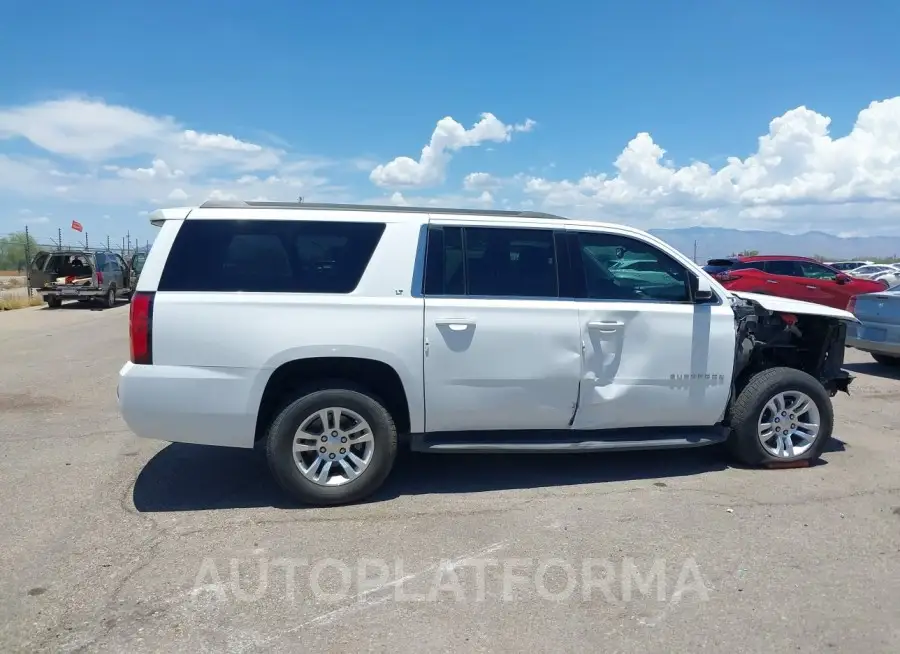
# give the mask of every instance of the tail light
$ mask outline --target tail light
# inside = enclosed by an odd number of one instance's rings
[[[717,281],[725,283],[734,281],[738,280],[742,276],[726,271],[714,275],[714,277]]]
[[[152,352],[152,318],[155,293],[151,292],[136,292],[132,297],[130,307],[130,324],[129,328],[131,361],[136,364],[145,365],[152,365],[153,361]]]
[[[846,310],[851,313],[855,313],[856,306],[857,302],[857,296],[850,296]]]
[[[99,271],[98,270],[95,274],[96,278],[96,285],[99,286],[103,284],[104,276],[103,278],[103,273]]]

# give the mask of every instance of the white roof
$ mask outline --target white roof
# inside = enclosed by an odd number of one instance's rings
[[[445,221],[460,222],[502,221],[507,220],[520,224],[546,225],[556,223],[560,225],[629,232],[649,236],[642,230],[624,225],[586,220],[571,220],[561,216],[542,212],[489,210],[452,208],[312,203],[237,201],[208,201],[199,206],[158,209],[149,215],[151,223],[158,226],[167,220],[202,219],[236,219],[235,211],[253,211],[240,219],[296,220],[298,211],[328,211],[330,220],[367,222],[372,221],[384,222],[388,213],[388,222],[441,222]]]

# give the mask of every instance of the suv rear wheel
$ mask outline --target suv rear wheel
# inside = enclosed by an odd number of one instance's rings
[[[731,410],[731,433],[727,443],[729,452],[743,464],[756,465],[779,462],[792,462],[818,459],[833,434],[833,407],[827,392],[817,380],[805,372],[791,368],[780,367],[765,370],[753,376],[739,394]]]
[[[280,486],[295,499],[305,504],[334,505],[358,501],[370,495],[380,487],[392,469],[397,454],[397,431],[392,418],[380,400],[364,390],[342,381],[303,390],[277,414],[268,431],[266,453],[269,467]]]

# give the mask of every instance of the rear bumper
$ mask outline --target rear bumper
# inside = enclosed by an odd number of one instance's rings
[[[62,299],[96,298],[105,296],[106,292],[102,289],[94,287],[80,288],[42,288],[37,291],[45,299],[49,297],[58,297]]]
[[[846,345],[865,352],[895,356],[900,356],[900,326],[873,322],[863,322],[848,330],[846,341]]]
[[[117,388],[117,397],[120,414],[130,429],[139,437],[174,442],[249,448],[254,446],[257,408],[252,400],[258,371],[244,369],[204,368],[178,366],[138,365],[128,362],[120,370]]]
[[[855,338],[848,338],[846,343],[850,347],[869,353],[883,354],[891,356],[900,356],[900,343],[896,343],[866,340]]]

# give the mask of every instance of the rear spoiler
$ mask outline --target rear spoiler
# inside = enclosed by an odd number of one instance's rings
[[[170,220],[182,220],[186,219],[193,209],[193,207],[179,207],[173,208],[159,209],[150,213],[149,216],[150,223],[154,226],[158,227],[162,226],[165,221]]]

